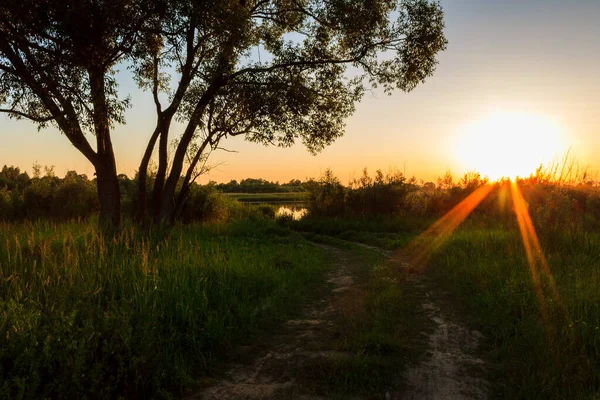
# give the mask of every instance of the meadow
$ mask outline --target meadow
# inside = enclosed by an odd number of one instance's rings
[[[558,223],[554,226],[537,225],[539,239],[552,276],[544,276],[538,270],[540,284],[536,285],[516,221],[503,223],[498,221],[492,222],[485,215],[474,213],[440,246],[429,253],[425,268],[421,273],[439,290],[447,295],[448,307],[465,319],[472,329],[476,329],[485,336],[480,355],[489,367],[490,397],[500,399],[597,399],[600,394],[600,232],[587,230],[582,227],[565,229],[565,224]],[[343,240],[350,240],[403,252],[416,238],[414,224],[409,224],[402,218],[389,218],[378,230],[376,224],[358,219],[330,219],[309,217],[294,224],[313,240],[322,240],[330,235]],[[397,276],[402,293],[394,302],[415,303],[410,296],[410,285]],[[422,322],[415,321],[416,316],[404,316],[402,322],[409,325]],[[552,296],[553,285],[559,296]]]
[[[476,328],[486,335],[488,341],[486,357],[493,367],[494,391],[498,398],[548,399],[594,399],[600,394],[600,233],[581,231],[575,232],[564,231],[560,226],[538,230],[547,261],[552,273],[552,277],[540,277],[540,285],[535,285],[518,228],[481,228],[474,220],[454,234],[430,259],[429,267],[443,287],[452,295]],[[554,284],[559,296],[551,295]]]
[[[306,202],[308,196],[307,192],[275,192],[271,193],[224,193],[225,196],[239,201],[243,203],[261,203],[276,204],[285,203],[302,204]]]
[[[314,241],[347,249],[361,243],[401,254],[433,223],[488,182],[475,175],[466,175],[456,183],[446,175],[434,186],[406,179],[398,173],[363,177],[344,187],[329,170],[320,180],[311,182],[306,199],[310,215],[299,220],[284,216],[277,218],[274,205],[246,205],[209,187],[197,187],[182,220],[169,229],[150,232],[127,222],[114,238],[99,234],[94,216],[78,220],[43,219],[2,222],[0,233],[0,398],[115,397],[167,398],[180,396],[203,377],[209,379],[236,346],[298,314],[306,300],[319,291],[331,262],[331,253],[315,245]],[[506,182],[492,183],[489,194],[448,239],[429,250],[422,275],[441,292],[447,293],[447,305],[485,336],[480,356],[487,362],[491,398],[556,399],[596,399],[600,393],[600,193],[595,183],[565,184],[532,178],[519,181],[550,275],[531,268]],[[341,320],[331,345],[350,356],[303,372],[306,383],[319,385],[316,394],[382,393],[406,363],[424,356],[427,346],[415,340],[428,325],[418,313],[421,293],[377,251],[361,248],[366,254],[351,265],[365,300],[355,313]]]
[[[531,399],[596,399],[600,394],[600,210],[598,186],[593,184],[568,184],[532,177],[518,182],[550,273],[545,273],[541,267],[530,265],[507,181],[492,184],[490,193],[453,233],[428,251],[422,272],[441,292],[448,293],[449,307],[460,313],[473,329],[479,330],[486,338],[481,357],[489,364],[490,393],[492,398]],[[317,240],[323,235],[395,250],[400,254],[417,242],[417,232],[421,232],[483,184],[465,176],[461,183],[449,183],[445,189],[441,179],[434,191],[408,189],[396,216],[366,213],[364,209],[384,209],[391,205],[375,203],[394,200],[392,188],[381,182],[378,197],[369,199],[374,184],[344,188],[334,178],[324,176],[321,192],[311,198],[313,207],[324,209],[336,202],[345,213],[333,217],[317,212],[302,220],[290,223],[298,230]]]
[[[161,397],[180,391],[183,386],[192,383],[199,373],[208,371],[215,360],[224,357],[233,344],[263,327],[284,319],[300,307],[309,289],[321,276],[327,263],[325,254],[293,232],[276,226],[273,221],[258,217],[235,222],[175,226],[167,235],[149,236],[133,226],[124,228],[119,236],[108,241],[96,231],[94,222],[35,223],[1,224],[0,236],[0,398],[80,398],[92,395],[97,398],[136,397]]]

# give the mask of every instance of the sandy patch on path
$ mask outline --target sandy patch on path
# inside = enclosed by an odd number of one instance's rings
[[[489,385],[484,377],[485,363],[475,353],[483,336],[480,332],[470,329],[452,315],[443,312],[440,306],[440,296],[435,296],[428,289],[427,284],[423,281],[419,272],[410,275],[409,282],[424,292],[421,304],[422,311],[435,325],[434,331],[425,337],[429,348],[424,359],[418,365],[408,366],[403,375],[407,388],[402,392],[389,397],[398,400],[456,400],[487,399]],[[396,260],[403,269],[407,269],[411,267],[408,263]]]

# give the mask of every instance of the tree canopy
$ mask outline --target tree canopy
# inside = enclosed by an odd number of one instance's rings
[[[0,98],[1,110],[16,118],[28,118],[42,127],[50,123],[56,125],[77,149],[87,157],[96,169],[102,219],[117,224],[120,210],[119,189],[110,132],[115,123],[122,123],[130,100],[118,96],[115,68],[124,64],[133,70],[137,84],[153,97],[157,123],[149,138],[139,169],[140,216],[160,221],[174,217],[185,201],[189,187],[211,152],[227,137],[239,135],[258,143],[288,146],[299,140],[314,154],[344,134],[344,120],[353,113],[356,104],[366,90],[380,86],[387,94],[396,89],[410,91],[434,72],[437,54],[445,48],[443,13],[439,4],[425,0],[211,0],[207,1],[165,0],[6,0],[0,7]],[[149,164],[153,156],[157,156],[157,169],[149,176]],[[183,131],[174,133],[176,119],[185,123]],[[87,138],[92,136],[97,140],[94,148]]]

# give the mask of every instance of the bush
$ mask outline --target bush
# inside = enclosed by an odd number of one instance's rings
[[[181,211],[180,218],[183,221],[200,221],[207,222],[224,221],[228,219],[230,215],[230,204],[233,200],[226,198],[222,193],[218,191],[211,185],[202,186],[198,185],[193,185],[190,190],[189,196]]]
[[[343,215],[345,210],[345,198],[346,190],[337,177],[335,177],[330,169],[327,169],[319,181],[311,181],[306,184],[309,191],[309,208],[311,213],[315,215]]]

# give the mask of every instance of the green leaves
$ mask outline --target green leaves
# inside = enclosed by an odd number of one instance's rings
[[[0,61],[1,110],[17,118],[27,118],[43,126],[52,120],[74,145],[102,172],[106,171],[105,161],[115,166],[109,129],[116,123],[125,123],[124,115],[130,99],[118,96],[115,66],[120,63],[132,68],[137,85],[150,92],[154,101],[157,123],[140,164],[140,198],[144,208],[148,164],[157,142],[159,147],[159,171],[153,192],[154,210],[163,217],[170,214],[178,182],[183,172],[186,188],[199,162],[229,136],[243,135],[250,141],[287,147],[300,140],[310,152],[317,153],[344,133],[345,121],[352,113],[365,90],[380,86],[388,93],[396,89],[410,91],[434,72],[437,54],[446,47],[441,6],[426,0],[215,0],[194,1],[186,0],[118,0],[100,3],[89,0],[7,0],[0,8]],[[173,117],[187,124],[176,145],[172,159],[167,155]],[[96,136],[97,151],[89,145],[86,132]]]

